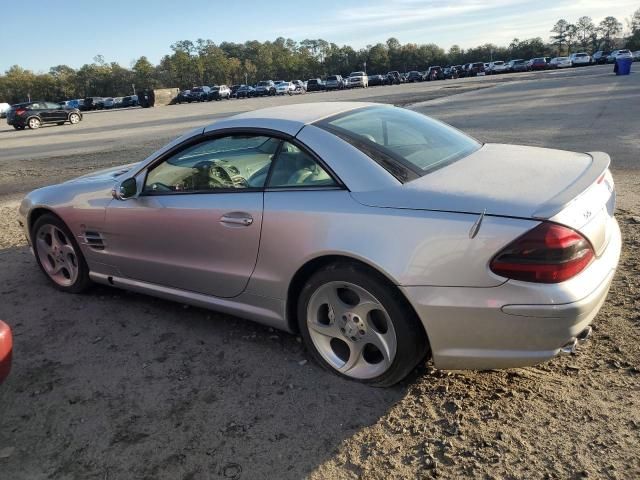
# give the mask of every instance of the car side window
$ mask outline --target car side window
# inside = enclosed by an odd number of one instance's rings
[[[44,108],[42,104],[37,102],[35,102],[30,105],[30,109],[35,110],[39,109],[43,109]]]
[[[46,108],[51,109],[61,109],[61,106],[57,104],[50,102],[45,102],[45,104]]]
[[[170,157],[156,166],[148,173],[143,191],[150,194],[179,192],[209,192],[235,190],[241,191],[247,189],[264,187],[271,163],[281,141],[278,139],[266,136],[249,134],[250,135],[232,135],[206,140],[191,146]]]
[[[311,156],[296,146],[288,142],[284,142],[280,151],[275,161],[269,180],[268,187],[323,187],[328,186],[333,187],[338,185],[322,166],[317,163]]]

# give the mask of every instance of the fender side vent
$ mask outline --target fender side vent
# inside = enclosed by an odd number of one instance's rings
[[[86,245],[95,250],[104,250],[105,246],[104,240],[99,232],[91,231],[85,231],[83,235],[79,236],[83,244]]]

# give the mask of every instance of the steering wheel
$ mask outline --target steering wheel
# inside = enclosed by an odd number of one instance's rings
[[[207,160],[196,163],[193,167],[194,173],[192,180],[196,189],[209,189],[212,187],[224,187],[226,180],[225,176],[229,177],[223,169],[223,175],[220,175],[219,171],[220,167],[217,167],[214,162]]]

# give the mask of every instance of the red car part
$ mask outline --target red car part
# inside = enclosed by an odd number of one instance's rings
[[[0,322],[0,385],[5,380],[11,370],[12,356],[12,351],[13,343],[11,330],[8,325],[1,321]]]

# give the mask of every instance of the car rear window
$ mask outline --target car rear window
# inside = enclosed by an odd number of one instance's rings
[[[354,110],[317,122],[318,126],[335,134],[357,148],[387,169],[390,173],[403,182],[429,173],[467,156],[482,147],[479,142],[454,128],[423,115],[406,109],[388,106],[375,106]]]

